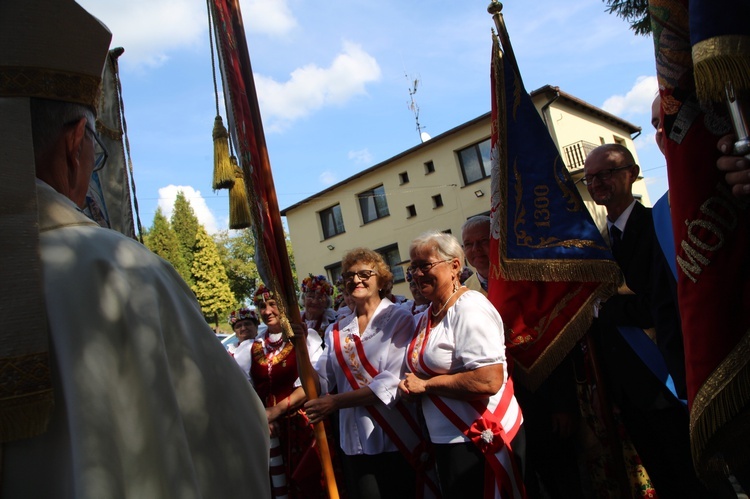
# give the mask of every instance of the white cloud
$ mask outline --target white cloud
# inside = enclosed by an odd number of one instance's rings
[[[602,106],[603,109],[617,116],[625,116],[637,114],[650,113],[651,105],[656,95],[658,89],[656,76],[639,76],[631,89],[624,95],[615,95],[607,99]]]
[[[255,74],[255,80],[258,91],[258,96],[264,119],[269,122],[268,131],[281,131],[293,121],[305,117],[327,105],[342,105],[355,96],[366,94],[365,84],[381,79],[381,71],[377,61],[357,44],[344,41],[342,52],[336,56],[328,68],[322,68],[312,64],[294,70],[287,82],[278,82],[266,76]]]
[[[656,147],[655,136],[655,132],[651,133],[645,133],[639,136],[634,142],[636,148],[639,152],[643,150],[651,151],[650,150]]]
[[[370,165],[373,160],[373,156],[367,148],[356,151],[349,151],[348,155],[348,159],[353,160],[357,164],[366,165]]]
[[[140,66],[157,67],[168,61],[168,53],[173,50],[198,43],[207,43],[207,15],[205,5],[198,2],[186,2],[182,0],[130,0],[126,2],[113,2],[109,0],[79,0],[80,4],[104,23],[113,34],[112,47],[121,46],[125,48],[124,63]]]
[[[174,203],[178,193],[182,191],[184,195],[189,202],[198,220],[206,229],[209,234],[213,234],[217,232],[217,222],[215,217],[208,207],[205,200],[199,191],[190,186],[177,186],[171,184],[165,187],[159,188],[159,200],[158,205],[167,219],[170,219],[173,211]]]
[[[79,0],[80,4],[105,24],[113,34],[112,47],[121,46],[125,48],[124,64],[147,67],[159,67],[169,59],[169,53],[182,48],[202,44],[208,44],[207,30],[208,26],[207,11],[205,2],[187,2],[183,0],[129,0],[125,2],[114,2],[110,0]],[[241,5],[243,20],[251,18],[254,22],[244,24],[247,31],[272,36],[282,36],[287,34],[298,25],[291,13],[286,0],[244,0]]]
[[[333,171],[328,170],[321,173],[319,177],[319,181],[325,186],[329,186],[334,184],[338,180],[337,176]]]
[[[245,27],[249,32],[264,34],[272,36],[279,36],[287,34],[297,27],[297,22],[291,13],[286,0],[243,0],[241,5],[243,20],[259,20],[259,22],[246,22]]]

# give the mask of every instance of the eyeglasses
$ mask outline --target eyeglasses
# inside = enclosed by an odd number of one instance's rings
[[[613,173],[622,170],[630,168],[637,165],[632,164],[621,167],[603,170],[595,174],[586,175],[579,180],[586,186],[593,184],[594,180],[604,181],[610,179]]]
[[[104,166],[106,162],[108,157],[108,153],[106,149],[95,130],[87,123],[86,128],[92,135],[95,142],[95,156],[94,167],[92,172],[96,172],[101,170]]]
[[[356,272],[350,271],[342,273],[342,278],[346,281],[352,281],[355,275],[359,277],[360,281],[365,281],[377,273],[373,270],[361,270]]]
[[[447,260],[442,260],[435,262],[430,262],[418,264],[413,264],[406,268],[407,274],[411,274],[413,278],[413,275],[417,269],[424,275],[431,269],[438,264],[452,261],[452,259],[445,259]]]

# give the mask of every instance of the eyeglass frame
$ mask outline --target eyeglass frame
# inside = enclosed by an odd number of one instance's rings
[[[594,180],[597,179],[601,182],[607,180],[611,178],[613,173],[619,171],[624,170],[638,165],[632,164],[620,167],[602,170],[595,174],[585,175],[579,181],[585,185],[585,186],[589,186],[593,184]],[[588,176],[591,179],[587,179]]]
[[[367,269],[356,271],[357,272],[351,271],[343,272],[341,275],[344,281],[347,282],[353,281],[355,276],[359,277],[360,281],[363,282],[378,274],[375,270]],[[363,272],[365,275],[364,277],[362,276]]]
[[[95,149],[94,163],[94,167],[91,173],[100,171],[105,165],[108,158],[108,152],[106,148],[100,139],[97,132],[91,127],[87,120],[85,127],[92,135],[95,142],[102,151],[98,152]]]
[[[423,275],[427,274],[432,268],[441,263],[451,262],[454,259],[446,259],[433,262],[429,262],[417,265],[411,265],[406,268],[407,274],[413,277],[416,270],[419,270],[421,273]]]

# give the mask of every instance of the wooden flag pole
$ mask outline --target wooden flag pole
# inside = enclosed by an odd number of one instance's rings
[[[295,285],[286,246],[286,242],[270,165],[250,59],[240,11],[239,0],[232,0],[238,25],[235,30],[237,51],[241,65],[241,73],[246,89],[258,154],[253,166],[260,169],[266,197],[266,207],[271,223],[275,241],[275,247],[280,263],[281,276],[278,276],[281,286],[280,293],[285,297],[287,317],[291,323],[302,323],[295,290]],[[295,347],[297,363],[301,382],[308,399],[316,399],[318,395],[314,371],[310,361],[305,338],[295,335],[291,338]],[[320,421],[313,426],[329,498],[338,499],[339,495],[335,479],[324,423]],[[251,172],[245,171],[245,179],[250,178]]]

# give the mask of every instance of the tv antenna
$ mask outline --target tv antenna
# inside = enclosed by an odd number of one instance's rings
[[[416,124],[416,128],[419,134],[421,142],[425,142],[431,138],[428,133],[423,131],[423,128],[419,121],[419,107],[415,101],[414,96],[417,92],[420,81],[417,77],[412,80],[405,72],[405,77],[410,83],[409,91],[410,101],[408,104],[409,109],[411,110],[415,117]]]

